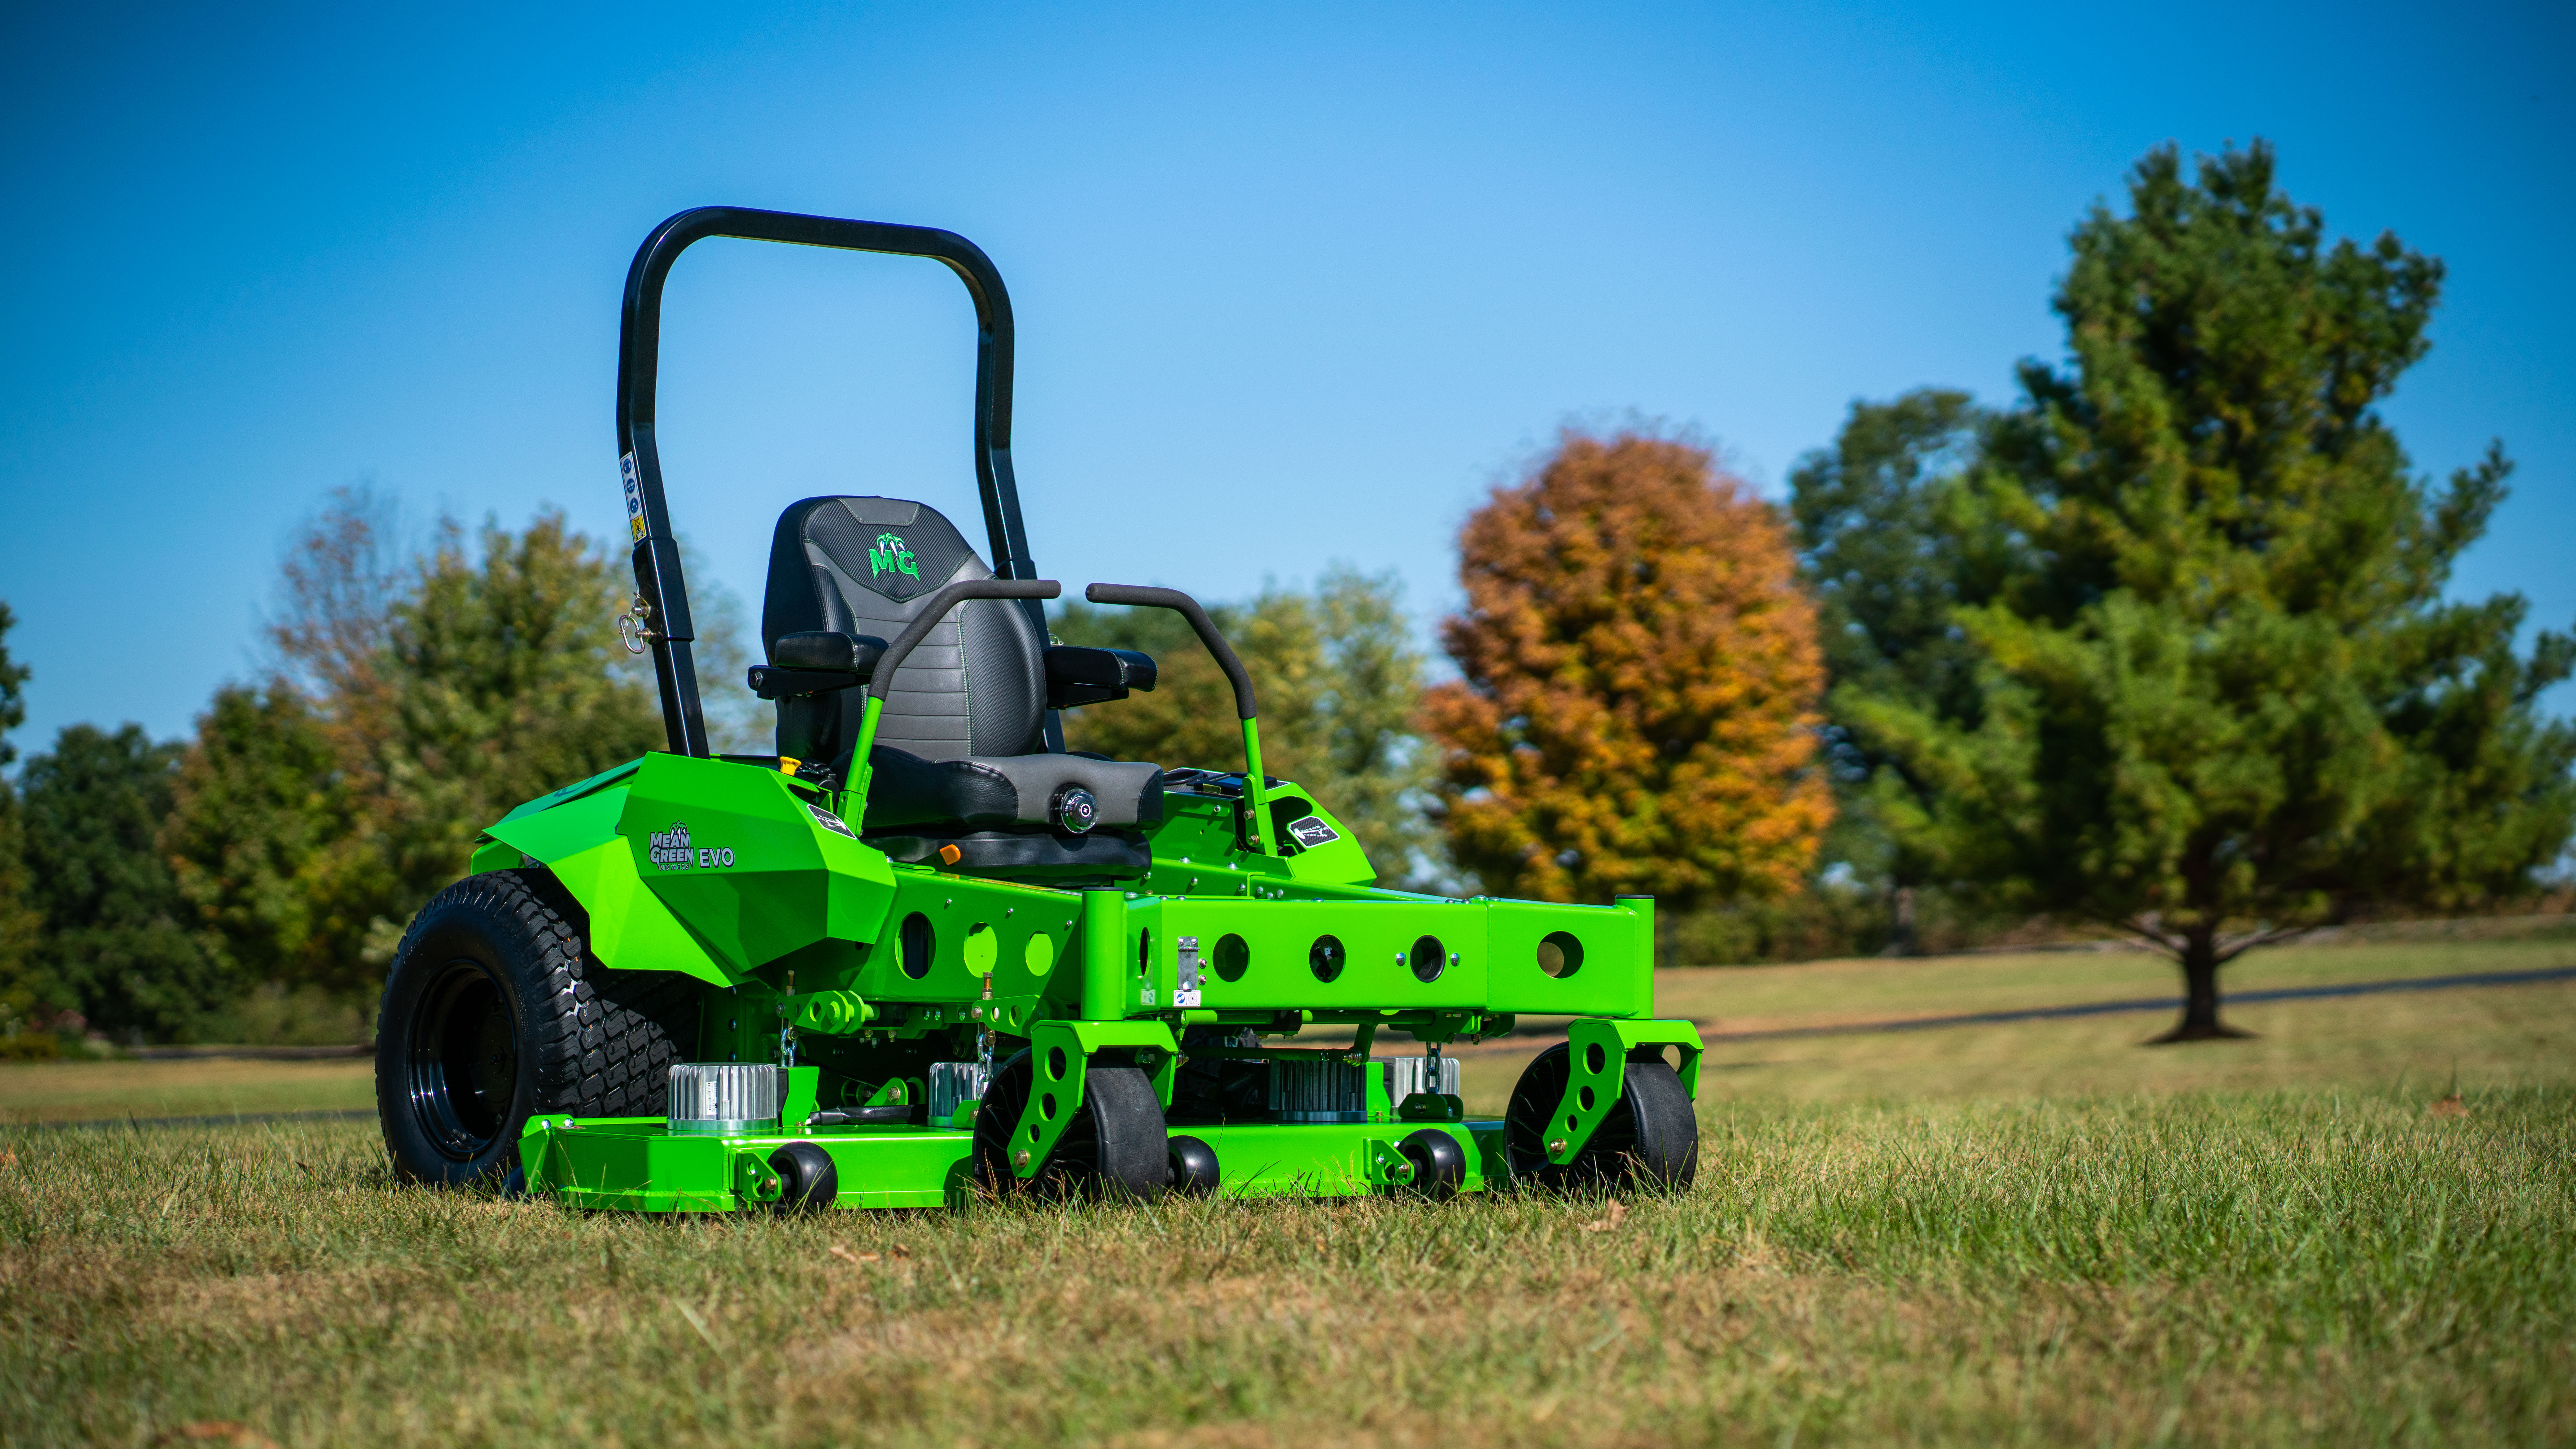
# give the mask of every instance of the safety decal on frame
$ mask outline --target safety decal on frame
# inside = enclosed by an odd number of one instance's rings
[[[635,453],[629,452],[622,456],[620,467],[626,506],[632,539],[640,543],[646,535],[646,521],[641,497],[639,477]]]
[[[809,803],[806,807],[817,823],[826,829],[853,840],[857,839],[855,833],[835,814],[819,805]]]
[[[1337,841],[1342,837],[1333,827],[1319,816],[1310,815],[1293,821],[1286,826],[1286,830],[1302,849],[1312,849]]]

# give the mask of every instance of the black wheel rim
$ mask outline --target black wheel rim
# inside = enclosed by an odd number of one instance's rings
[[[1043,1202],[1095,1200],[1108,1195],[1150,1195],[1142,1185],[1114,1180],[1103,1159],[1102,1114],[1111,1108],[1105,1099],[1111,1084],[1102,1079],[1109,1068],[1096,1068],[1082,1108],[1057,1141],[1046,1161],[1032,1177],[1022,1178],[1011,1168],[1011,1154],[1019,1145],[1012,1133],[1036,1085],[1036,1066],[1032,1053],[1023,1051],[997,1067],[978,1114],[973,1148],[979,1180],[998,1198],[1026,1197]],[[1157,1144],[1153,1154],[1155,1192],[1168,1169],[1168,1143]]]
[[[1567,1048],[1559,1044],[1543,1052],[1523,1071],[1506,1110],[1506,1148],[1510,1164],[1516,1176],[1545,1180],[1555,1175],[1556,1170],[1548,1160],[1545,1145],[1556,1109],[1572,1071]]]
[[[975,1119],[973,1150],[978,1174],[986,1188],[997,1196],[1012,1196],[1027,1191],[1031,1184],[1013,1173],[1009,1158],[1012,1148],[1011,1135],[1026,1104],[1034,1069],[1027,1052],[1021,1051],[995,1068]]]
[[[462,1163],[489,1153],[508,1125],[516,1098],[520,1064],[517,1026],[501,981],[481,962],[461,958],[443,968],[422,994],[407,1042],[407,1087],[412,1112],[426,1139],[445,1156]]]
[[[997,1068],[978,1113],[975,1149],[980,1175],[998,1197],[1031,1196],[1043,1202],[1090,1195],[1097,1184],[1099,1146],[1092,1106],[1089,1102],[1059,1138],[1046,1161],[1032,1177],[1019,1177],[1012,1165],[1012,1153],[1023,1145],[1012,1135],[1035,1087],[1035,1063],[1031,1053],[1023,1050]]]
[[[1553,1116],[1573,1073],[1570,1048],[1561,1045],[1550,1048],[1532,1061],[1517,1084],[1505,1116],[1507,1155],[1515,1174],[1550,1186],[1616,1188],[1633,1177],[1640,1146],[1631,1092],[1624,1091],[1572,1162],[1559,1166],[1549,1162],[1546,1143],[1562,1129]]]

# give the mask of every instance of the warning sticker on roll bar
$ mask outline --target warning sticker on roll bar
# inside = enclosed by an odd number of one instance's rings
[[[646,536],[646,521],[641,497],[639,478],[635,454],[630,451],[622,456],[620,466],[626,507],[632,539],[639,542]]]

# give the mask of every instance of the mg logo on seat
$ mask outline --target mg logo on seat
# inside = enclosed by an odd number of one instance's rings
[[[920,577],[917,560],[899,534],[888,532],[878,536],[877,545],[868,552],[872,578],[885,573],[896,573],[916,579]]]

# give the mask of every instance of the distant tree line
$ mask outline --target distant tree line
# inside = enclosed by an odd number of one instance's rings
[[[412,911],[460,871],[476,831],[518,802],[658,744],[658,712],[636,670],[621,667],[603,623],[622,599],[617,562],[550,512],[516,533],[488,523],[473,535],[446,519],[416,556],[397,549],[388,501],[361,489],[341,489],[299,535],[283,563],[278,614],[267,629],[273,665],[261,678],[220,687],[186,743],[153,743],[139,727],[71,726],[20,772],[11,806],[17,829],[7,910],[35,923],[0,955],[0,1033],[38,1039],[71,1024],[126,1041],[365,1035],[378,977]]]
[[[2522,599],[2452,600],[2449,572],[2501,503],[2511,466],[2499,447],[2439,485],[2420,477],[2376,407],[2423,352],[2443,267],[2391,237],[2328,243],[2320,216],[2283,196],[2263,143],[2185,166],[2169,146],[2134,168],[2125,215],[2099,205],[2079,223],[2053,303],[2067,330],[2062,364],[2022,363],[2019,398],[1998,408],[1939,387],[1854,405],[1836,440],[1797,464],[1785,508],[1764,501],[1694,438],[1647,429],[1572,432],[1471,514],[1459,537],[1463,608],[1437,631],[1456,674],[1435,683],[1393,578],[1332,566],[1309,589],[1271,587],[1213,610],[1257,681],[1268,770],[1314,788],[1394,884],[1572,900],[1655,895],[1669,960],[1733,961],[1958,945],[2035,920],[2129,934],[2172,955],[2187,986],[2176,1040],[2222,1035],[2216,974],[2242,950],[2368,912],[2482,910],[2529,896],[2576,831],[2576,731],[2537,702],[2576,667],[2576,640],[2543,630],[2521,649]],[[336,493],[289,547],[262,676],[220,689],[184,743],[76,724],[0,786],[0,1050],[39,1051],[89,1030],[136,1040],[363,1035],[377,978],[411,912],[463,868],[475,833],[514,804],[659,745],[650,681],[613,642],[625,564],[548,512],[520,531],[441,522],[425,549],[398,548],[387,501],[357,488]],[[1052,622],[1065,641],[1143,649],[1160,661],[1158,690],[1067,716],[1071,747],[1170,765],[1236,766],[1240,747],[1223,679],[1174,615],[1069,604]],[[702,668],[719,748],[759,753],[768,723],[742,688],[737,604],[707,590]],[[0,766],[29,678],[8,660],[0,605]]]
[[[441,520],[422,549],[403,548],[390,499],[360,487],[337,490],[287,546],[261,675],[219,688],[187,741],[154,742],[140,726],[71,725],[0,789],[0,1053],[50,1054],[91,1034],[113,1041],[363,1040],[383,971],[412,913],[464,870],[477,832],[516,804],[663,744],[649,673],[613,644],[629,585],[625,561],[546,511],[521,531]],[[1426,667],[1391,578],[1332,568],[1309,591],[1274,587],[1214,610],[1259,685],[1268,769],[1320,791],[1394,881],[1436,874],[1439,843],[1422,810],[1431,764],[1410,726]],[[1066,639],[1148,649],[1161,662],[1161,689],[1070,718],[1071,746],[1176,763],[1239,768],[1240,741],[1224,679],[1174,615],[1072,605],[1054,623]],[[716,748],[765,753],[771,722],[744,686],[739,603],[718,585],[699,584],[700,665]],[[0,750],[23,715],[27,669],[7,662],[8,612],[0,604]]]

